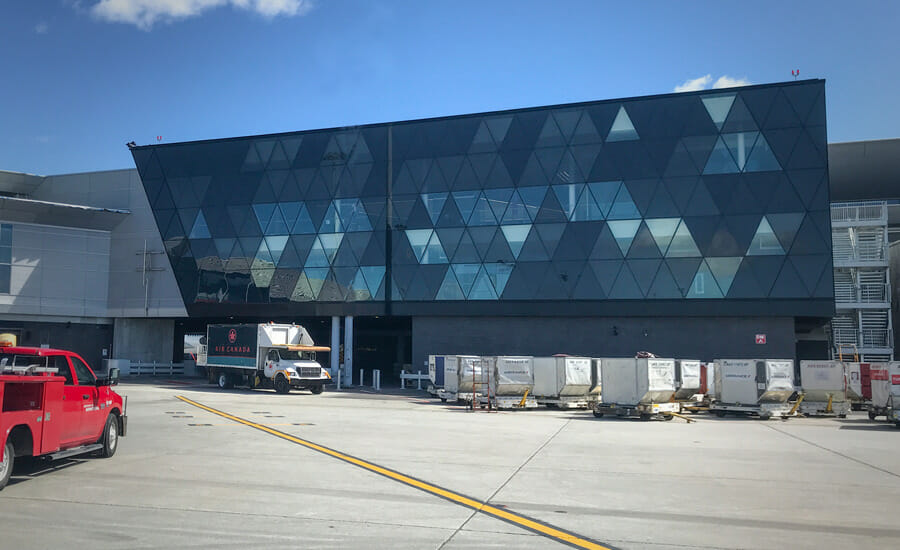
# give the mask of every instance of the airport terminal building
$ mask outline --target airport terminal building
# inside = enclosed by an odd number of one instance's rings
[[[711,360],[717,357],[805,358],[827,356],[829,344],[822,328],[835,313],[824,80],[809,80],[758,86],[592,102],[333,129],[133,147],[138,174],[127,171],[132,192],[116,209],[132,229],[101,228],[121,249],[108,248],[108,284],[109,302],[98,317],[137,338],[169,338],[172,344],[214,322],[296,321],[308,326],[315,339],[344,349],[344,359],[358,368],[381,368],[388,379],[402,368],[420,369],[428,354],[547,355],[631,356],[643,350],[666,356]],[[123,338],[110,353],[127,359],[129,343]]]

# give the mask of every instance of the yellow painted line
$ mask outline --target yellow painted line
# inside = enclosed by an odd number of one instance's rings
[[[434,495],[438,496],[462,506],[519,526],[546,537],[574,547],[593,550],[618,550],[614,547],[599,543],[540,521],[484,503],[472,498],[355,457],[277,430],[263,424],[256,423],[207,406],[182,396],[176,396],[179,400],[216,415],[259,430],[308,448]]]

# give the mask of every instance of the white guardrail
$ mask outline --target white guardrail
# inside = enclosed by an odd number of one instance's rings
[[[427,373],[423,374],[420,370],[416,373],[408,373],[404,370],[401,370],[400,381],[401,379],[401,389],[406,389],[406,381],[416,381],[418,390],[422,390],[422,381],[430,381],[429,375]]]

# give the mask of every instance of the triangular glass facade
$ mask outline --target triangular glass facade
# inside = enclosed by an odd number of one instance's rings
[[[682,300],[689,309],[699,300],[827,300],[827,274],[830,264],[827,163],[822,82],[809,81],[545,108],[402,123],[196,143],[182,156],[179,144],[135,148],[134,157],[177,280],[188,302],[256,303],[456,301],[540,303],[615,300]]]

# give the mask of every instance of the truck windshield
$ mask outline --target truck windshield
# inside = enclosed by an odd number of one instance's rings
[[[289,350],[279,350],[278,352],[281,359],[284,360],[315,360],[315,352],[305,352]]]
[[[35,355],[24,355],[18,354],[0,353],[0,367],[10,367],[14,366],[21,367],[34,366],[43,367],[47,367],[47,358]]]

